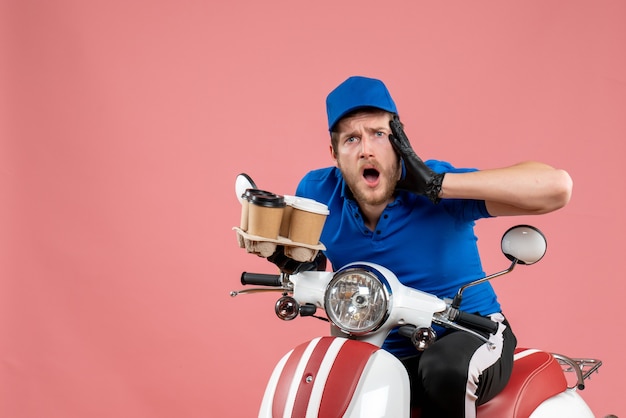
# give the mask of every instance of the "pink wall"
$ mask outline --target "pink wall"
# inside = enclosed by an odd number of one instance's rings
[[[237,172],[246,171],[265,189],[290,194],[305,171],[329,164],[323,99],[329,90],[352,73],[384,78],[395,97],[410,135],[421,157],[446,159],[460,166],[492,167],[534,158],[568,170],[576,181],[572,204],[557,213],[534,219],[497,219],[478,226],[487,270],[495,271],[507,264],[499,252],[499,234],[517,222],[532,222],[549,236],[549,253],[540,265],[522,269],[495,284],[522,344],[572,355],[599,357],[606,363],[583,394],[598,415],[626,413],[620,386],[624,371],[622,310],[624,237],[624,138],[626,134],[626,4],[618,1],[430,2],[317,1],[313,2],[112,1],[107,2],[3,0],[0,4],[0,92],[0,416],[18,418],[254,416],[273,363],[291,346],[326,330],[313,319],[282,323],[273,316],[274,295],[229,297],[242,271],[274,272],[270,264],[239,249],[231,226],[238,224],[239,208],[232,185]]]

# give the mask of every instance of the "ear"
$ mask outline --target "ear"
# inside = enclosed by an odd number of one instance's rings
[[[330,146],[329,144],[329,149],[331,156],[335,163],[336,165],[337,163],[337,157],[331,144]]]

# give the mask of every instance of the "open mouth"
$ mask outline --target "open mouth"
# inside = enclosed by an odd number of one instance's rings
[[[363,176],[367,183],[376,183],[380,175],[379,171],[373,168],[367,168],[363,170]]]

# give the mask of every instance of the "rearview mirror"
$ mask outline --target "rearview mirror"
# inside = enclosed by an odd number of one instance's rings
[[[544,257],[547,247],[547,240],[541,231],[533,226],[525,225],[519,225],[513,227],[506,231],[502,238],[501,245],[502,251],[507,258],[520,264],[530,265],[535,263]]]

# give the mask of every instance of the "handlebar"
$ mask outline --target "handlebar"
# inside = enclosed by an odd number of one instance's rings
[[[433,322],[445,327],[471,333],[488,344],[493,344],[489,340],[486,334],[495,334],[499,326],[497,322],[482,316],[452,309],[450,317],[443,316],[439,316],[438,319],[433,318]],[[435,335],[430,336],[422,334],[414,334],[419,329],[414,325],[408,324],[399,327],[398,331],[400,335],[410,339],[419,351],[423,351],[434,339]]]
[[[281,276],[277,274],[269,274],[253,273],[243,272],[241,275],[241,284],[244,285],[269,286],[273,286],[277,287],[282,285]]]
[[[458,311],[458,314],[453,320],[460,325],[462,325],[475,330],[492,334],[495,334],[498,328],[498,323],[486,317],[461,311]]]

